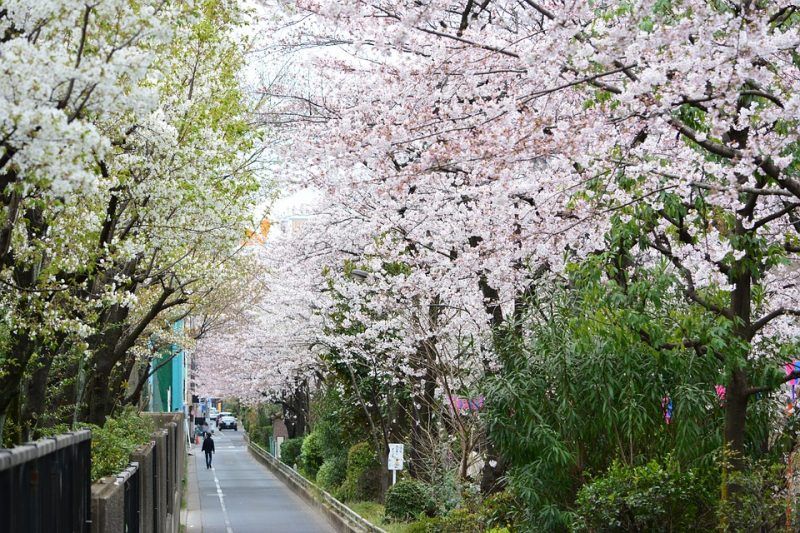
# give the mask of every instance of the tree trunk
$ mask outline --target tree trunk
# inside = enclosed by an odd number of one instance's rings
[[[299,385],[281,404],[283,408],[283,416],[290,439],[303,436],[306,432],[307,421],[306,410],[308,401],[307,396],[304,390],[305,383]]]
[[[725,409],[724,444],[727,455],[725,459],[734,472],[742,472],[745,467],[744,454],[749,381],[745,368],[735,368],[725,390]],[[741,273],[735,277],[734,289],[731,293],[730,309],[734,320],[734,333],[745,342],[751,342],[751,319],[752,281],[750,273],[740,261],[733,265],[733,271]],[[736,477],[729,478],[726,464],[723,468],[722,500],[731,499],[734,506],[740,510],[742,503],[738,496],[743,490]],[[740,233],[744,230],[739,223],[736,231]],[[723,519],[723,529],[727,526]]]
[[[382,504],[385,501],[385,497],[389,487],[389,476],[391,476],[388,466],[388,450],[378,451],[381,465],[380,486],[379,500]]]
[[[432,407],[435,401],[436,380],[430,364],[428,364],[424,376],[424,383],[422,387],[422,396],[419,402],[420,407],[416,409],[414,400],[412,397],[412,411],[413,415],[411,423],[411,447],[409,461],[409,472],[413,477],[422,479],[424,481],[430,481],[428,474],[424,468],[425,451],[435,454],[435,450],[429,450],[431,443],[431,433],[433,426],[433,417]]]
[[[0,373],[0,416],[7,416],[12,403],[17,400],[21,391],[20,385],[30,359],[33,354],[36,342],[33,337],[35,333],[24,328],[18,327],[10,335],[10,348],[4,359],[2,369]],[[15,265],[11,258],[9,249],[2,250],[1,263],[13,267],[12,278],[15,284],[21,289],[32,289],[36,287],[39,276],[40,270],[47,260],[43,253],[38,262],[32,261],[26,265]],[[48,226],[44,219],[42,208],[34,207],[25,211],[25,218],[29,221],[27,230],[29,241],[39,241],[47,231]],[[33,298],[25,296],[20,299],[16,312],[25,312],[33,308],[31,315],[25,318],[38,318],[35,305],[31,305]],[[0,432],[0,443],[3,437]]]
[[[0,375],[0,414],[6,422],[9,416],[15,420],[15,413],[11,413],[11,407],[18,400],[20,393],[20,386],[26,369],[33,352],[34,342],[28,335],[28,331],[22,330],[11,334],[11,347],[3,363],[3,371]],[[0,431],[0,443],[4,436]]]
[[[503,490],[505,486],[504,476],[506,467],[505,461],[496,449],[491,440],[486,438],[487,446],[486,461],[483,468],[480,487],[482,494],[486,495]]]
[[[745,437],[745,432],[748,398],[746,391],[747,385],[745,372],[737,369],[733,374],[725,393],[725,421],[724,436],[727,449],[732,455],[732,464],[738,471],[737,464],[741,467],[741,459],[744,451]]]
[[[725,394],[725,424],[724,435],[727,448],[734,456],[732,465],[737,470],[742,469],[741,455],[744,450],[745,428],[747,409],[749,380],[745,369],[737,368],[733,372]],[[748,270],[738,262],[733,269],[742,273],[736,277],[734,288],[731,294],[731,310],[735,320],[734,329],[736,335],[745,342],[750,342],[751,338],[750,330],[751,324],[751,301],[752,295],[751,276]]]
[[[48,379],[55,355],[47,353],[43,358],[39,366],[33,374],[27,385],[27,397],[22,418],[22,422],[25,426],[26,440],[33,440],[34,436],[33,434],[36,428],[41,426],[40,419],[46,408]]]
[[[103,364],[96,367],[87,387],[88,392],[86,421],[90,423],[102,426],[110,414],[112,409],[111,400],[111,391],[107,379],[104,379],[100,376],[110,376],[113,367],[104,362]]]

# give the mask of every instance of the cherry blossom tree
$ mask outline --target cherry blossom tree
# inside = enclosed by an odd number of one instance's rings
[[[224,281],[250,221],[259,186],[251,171],[256,151],[237,74],[242,65],[242,43],[234,28],[241,24],[241,11],[236,2],[184,3],[177,5],[161,1],[131,3],[124,1],[96,4],[53,2],[4,2],[0,9],[0,59],[7,74],[0,85],[0,177],[4,213],[1,233],[0,298],[8,340],[0,375],[0,419],[11,410],[16,419],[34,420],[46,411],[74,410],[77,418],[101,423],[125,394],[126,382],[149,336],[207,299]],[[48,383],[63,387],[55,397],[44,398]],[[18,396],[24,379],[30,402]]]
[[[798,17],[796,5],[747,2],[607,2],[602,4],[523,1],[406,2],[396,1],[336,3],[317,0],[291,2],[293,21],[274,33],[276,51],[302,50],[304,71],[290,80],[276,80],[263,90],[273,101],[263,118],[289,132],[283,164],[296,180],[308,178],[330,196],[317,253],[326,254],[345,298],[357,301],[341,266],[348,260],[368,272],[379,302],[387,306],[400,293],[419,307],[407,317],[430,316],[431,305],[462,311],[450,327],[472,327],[478,361],[476,373],[492,371],[502,324],[524,309],[524,298],[537,273],[556,272],[590,254],[609,253],[610,280],[623,286],[641,265],[667,263],[680,280],[683,298],[716,319],[721,334],[711,338],[689,331],[673,331],[675,339],[649,339],[663,350],[675,341],[717,361],[726,385],[725,441],[734,455],[743,452],[748,403],[797,375],[781,373],[796,332],[797,199]],[[409,356],[419,338],[400,325],[391,350]],[[362,319],[373,340],[387,325],[361,313],[359,304],[349,306],[353,319]],[[386,276],[383,264],[408,264],[410,275]]]

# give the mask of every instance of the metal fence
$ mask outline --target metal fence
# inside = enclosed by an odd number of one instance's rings
[[[159,519],[160,515],[159,498],[159,481],[158,477],[159,467],[158,454],[155,450],[152,454],[152,478],[151,482],[152,486],[153,510],[153,518],[152,531],[155,533],[159,533]]]
[[[9,449],[0,449],[0,531],[35,533],[45,532],[66,533],[70,532],[87,533],[90,526],[91,488],[91,431],[81,430]]]
[[[140,494],[140,472],[137,463],[133,462],[132,464],[117,476],[117,483],[123,484],[124,488],[124,533],[138,533],[140,528],[141,503]]]

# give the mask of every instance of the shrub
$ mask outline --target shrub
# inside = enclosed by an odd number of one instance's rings
[[[284,440],[281,446],[281,461],[293,468],[301,453],[302,444],[304,439],[301,436],[296,438]]]
[[[378,496],[380,489],[380,478],[382,474],[381,465],[375,452],[369,442],[362,442],[352,446],[348,452],[346,478],[339,491],[339,498],[350,501],[370,500]]]
[[[523,518],[522,515],[523,511],[520,503],[512,493],[506,490],[488,496],[483,502],[480,509],[480,513],[486,526],[499,529],[513,527],[521,522]]]
[[[255,424],[254,425],[252,435],[255,441],[262,446],[269,448],[270,444],[270,438],[272,435],[272,421],[266,409],[259,406],[256,410]]]
[[[464,498],[464,487],[463,483],[456,472],[452,470],[448,470],[443,472],[438,472],[432,478],[430,482],[432,487],[432,495],[436,509],[436,513],[443,516],[452,510],[462,505]]]
[[[728,482],[739,487],[738,491],[732,491],[728,500],[719,502],[717,513],[718,522],[726,532],[732,533],[762,531],[798,531],[798,519],[796,511],[789,516],[786,515],[787,506],[797,509],[797,495],[787,495],[786,486],[786,465],[781,463],[772,464],[768,461],[755,461],[745,459],[745,470],[741,472],[733,471],[730,465],[726,465],[728,472]]]
[[[344,393],[337,386],[330,386],[316,394],[312,400],[311,411],[314,415],[313,425],[314,433],[318,433],[322,454],[326,460],[338,456],[345,455],[350,446],[357,443],[363,427],[363,421],[359,419],[360,410],[352,409]]]
[[[408,533],[440,533],[442,530],[442,517],[425,517],[408,525],[404,532]]]
[[[677,463],[668,460],[666,469],[654,460],[643,466],[629,467],[614,462],[605,475],[583,486],[578,493],[574,531],[650,531],[654,532],[683,531],[695,528],[703,529],[703,524],[712,530],[714,525],[713,514],[709,511],[713,508],[714,494],[701,483],[702,476],[692,470],[682,472],[678,470]]]
[[[486,529],[481,518],[478,514],[471,513],[466,509],[457,509],[452,511],[443,517],[423,518],[418,521],[411,524],[405,529],[406,533],[484,533]],[[494,529],[493,533],[509,533],[509,529]]]
[[[427,512],[431,506],[431,502],[430,489],[422,482],[412,479],[406,479],[398,482],[387,491],[385,503],[385,513],[386,517],[399,520],[409,520],[414,518],[423,513]]]
[[[316,481],[320,487],[327,491],[331,491],[342,485],[346,477],[347,461],[345,457],[333,457],[335,458],[325,460],[317,472]]]
[[[315,430],[305,437],[302,443],[300,456],[298,461],[300,469],[305,476],[312,480],[316,479],[317,473],[321,466],[324,459],[319,435]]]
[[[136,447],[150,442],[155,427],[153,422],[150,418],[142,417],[133,409],[123,410],[117,417],[109,417],[102,427],[94,426],[88,426],[92,430],[91,451],[91,474],[93,482],[105,476],[117,474],[127,466],[130,461],[130,455]]]
[[[449,513],[443,518],[440,531],[442,533],[480,533],[486,531],[481,516],[475,513],[471,513],[466,509],[455,509]]]

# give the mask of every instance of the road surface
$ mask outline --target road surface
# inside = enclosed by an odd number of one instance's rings
[[[264,466],[253,458],[247,450],[241,431],[225,430],[214,434],[216,453],[213,459],[213,470],[206,469],[204,456],[199,445],[193,445],[189,457],[187,488],[187,511],[184,521],[187,533],[291,533],[325,533],[335,531],[325,519],[286,486]]]

